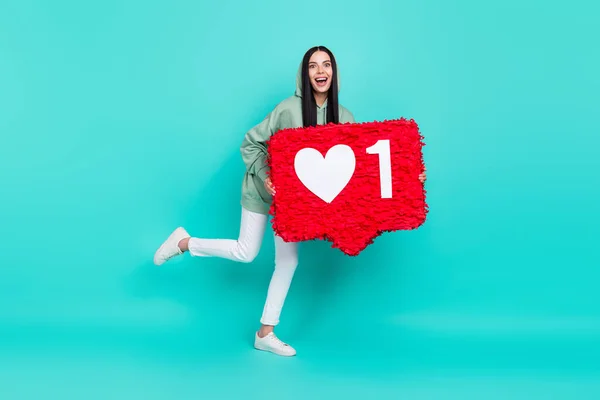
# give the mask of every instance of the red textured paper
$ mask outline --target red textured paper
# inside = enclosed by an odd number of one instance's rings
[[[423,139],[414,120],[400,119],[391,121],[332,125],[282,130],[272,136],[268,143],[270,176],[276,191],[270,211],[274,231],[287,242],[294,242],[320,239],[332,242],[332,247],[338,248],[348,255],[356,256],[384,232],[415,229],[424,223],[428,209],[425,198],[426,192],[418,177],[424,170],[422,153]],[[349,145],[354,152],[356,160],[355,172],[348,184],[329,205],[306,188],[296,175],[294,163],[296,153],[304,148],[315,148],[324,156],[330,148],[339,144]],[[392,198],[381,198],[379,163],[379,154],[367,154],[367,148],[376,145],[377,140],[390,140],[392,176]]]

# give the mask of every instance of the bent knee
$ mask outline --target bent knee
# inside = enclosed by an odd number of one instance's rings
[[[250,263],[254,261],[258,254],[258,250],[250,249],[245,249],[241,248],[238,252],[238,258],[240,262],[245,263]]]
[[[256,257],[255,255],[247,254],[243,254],[239,257],[239,261],[243,263],[252,263]]]

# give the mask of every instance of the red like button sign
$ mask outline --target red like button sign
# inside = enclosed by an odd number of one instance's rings
[[[416,123],[412,120],[401,119],[392,121],[333,125],[322,125],[315,127],[282,130],[273,135],[268,144],[270,175],[277,192],[274,197],[271,209],[273,227],[276,233],[288,242],[322,239],[333,242],[333,246],[352,256],[356,256],[383,232],[415,229],[425,221],[427,210],[424,188],[418,177],[424,170],[422,155],[423,142]]]

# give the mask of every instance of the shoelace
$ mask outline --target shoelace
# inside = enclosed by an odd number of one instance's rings
[[[167,261],[175,257],[176,256],[183,254],[183,253],[179,247],[178,244],[176,248],[177,253],[170,253],[165,256],[164,257],[166,261]]]
[[[289,345],[285,343],[280,340],[275,334],[271,335],[271,340],[276,342],[276,343],[281,345],[283,346],[287,346]]]

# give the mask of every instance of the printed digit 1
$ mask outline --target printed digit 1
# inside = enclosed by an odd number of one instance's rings
[[[378,154],[379,156],[380,189],[382,198],[392,198],[392,188],[391,165],[391,161],[390,140],[379,140],[376,144],[366,149],[368,154]]]

